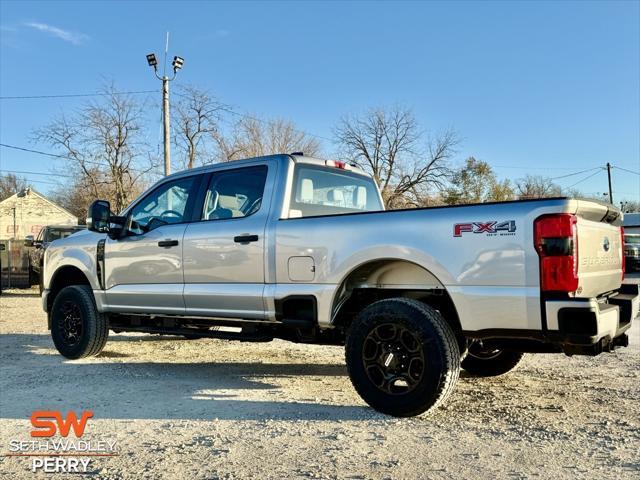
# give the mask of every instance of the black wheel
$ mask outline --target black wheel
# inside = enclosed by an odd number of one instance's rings
[[[51,333],[53,341],[58,351],[64,356],[71,359],[77,359],[89,356],[94,356],[100,353],[106,343],[108,335],[108,324],[106,316],[98,312],[96,308],[92,290],[89,286],[81,285],[67,287],[61,290],[54,300],[51,312]]]
[[[373,408],[383,413],[400,417],[414,416],[435,408],[450,395],[458,379],[460,367],[460,352],[454,333],[438,311],[418,301],[404,298],[394,298],[376,302],[360,312],[352,324],[348,333],[346,345],[346,361],[350,378],[359,395]]]
[[[461,364],[462,368],[470,374],[483,377],[496,376],[504,374],[515,368],[524,356],[521,352],[506,351],[486,346],[479,342],[474,342],[469,348],[468,353]]]
[[[37,275],[34,270],[30,263],[28,272],[29,274],[29,285],[30,287],[36,284],[37,282]]]

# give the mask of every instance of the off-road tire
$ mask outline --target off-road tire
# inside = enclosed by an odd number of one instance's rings
[[[489,377],[502,375],[514,369],[522,359],[524,354],[520,352],[497,350],[493,356],[487,356],[484,358],[478,355],[474,355],[472,345],[467,355],[462,362],[461,367],[467,372],[472,375],[480,377]]]
[[[59,292],[55,299],[50,313],[51,317],[51,335],[57,350],[65,357],[71,359],[77,359],[97,355],[101,352],[107,341],[109,331],[107,317],[97,311],[92,290],[89,286],[83,285],[65,287]],[[75,330],[70,328],[70,315],[76,325]],[[77,332],[76,336],[68,332]]]
[[[435,409],[450,395],[459,377],[460,365],[460,351],[454,332],[438,311],[423,303],[412,299],[402,298],[391,298],[376,302],[363,309],[353,321],[347,334],[345,354],[348,372],[352,383],[359,395],[373,408],[382,413],[399,417],[415,416]],[[415,382],[411,390],[401,393],[391,393],[375,383],[365,365],[370,354],[365,355],[365,348],[370,349],[372,335],[381,327],[385,329],[387,325],[395,325],[404,332],[410,332],[421,351],[424,365],[420,379]],[[380,346],[376,343],[374,349],[376,357]],[[373,368],[383,368],[377,365]]]

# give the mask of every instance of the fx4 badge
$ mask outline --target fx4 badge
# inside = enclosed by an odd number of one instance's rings
[[[509,235],[515,235],[516,228],[516,224],[515,220],[508,220],[510,221],[496,222],[498,221],[482,222],[460,223],[454,225],[454,230],[453,237],[461,237],[464,233],[485,234],[488,236],[494,236],[498,235],[502,236]]]

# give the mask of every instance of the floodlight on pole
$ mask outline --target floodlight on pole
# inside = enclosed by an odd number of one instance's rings
[[[157,70],[157,61],[156,57],[154,53],[153,53],[146,55],[147,61],[149,66],[154,68],[154,70]]]
[[[177,71],[178,70],[182,68],[184,63],[184,59],[183,58],[178,56],[174,56],[174,58],[172,64],[174,72],[174,76]]]
[[[164,154],[164,161],[165,165],[164,169],[165,175],[169,175],[171,171],[170,150],[170,118],[169,95],[169,82],[175,79],[178,70],[182,68],[184,63],[184,58],[175,55],[172,63],[173,69],[173,76],[170,78],[166,75],[159,76],[157,69],[158,62],[154,53],[149,53],[146,57],[148,65],[154,68],[155,76],[162,81],[163,88],[162,89],[163,97],[162,110],[163,108]]]

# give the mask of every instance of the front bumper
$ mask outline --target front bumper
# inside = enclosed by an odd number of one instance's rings
[[[50,290],[48,289],[44,289],[41,296],[42,306],[43,310],[46,312],[48,312],[48,296],[50,292]]]
[[[548,338],[562,347],[566,354],[588,354],[595,355],[605,351],[609,351],[618,346],[626,346],[628,340],[625,333],[631,326],[632,320],[637,316],[640,307],[639,286],[635,284],[624,284],[617,294],[608,298],[603,301],[595,299],[573,300],[551,300],[546,302],[546,313],[548,333]]]

